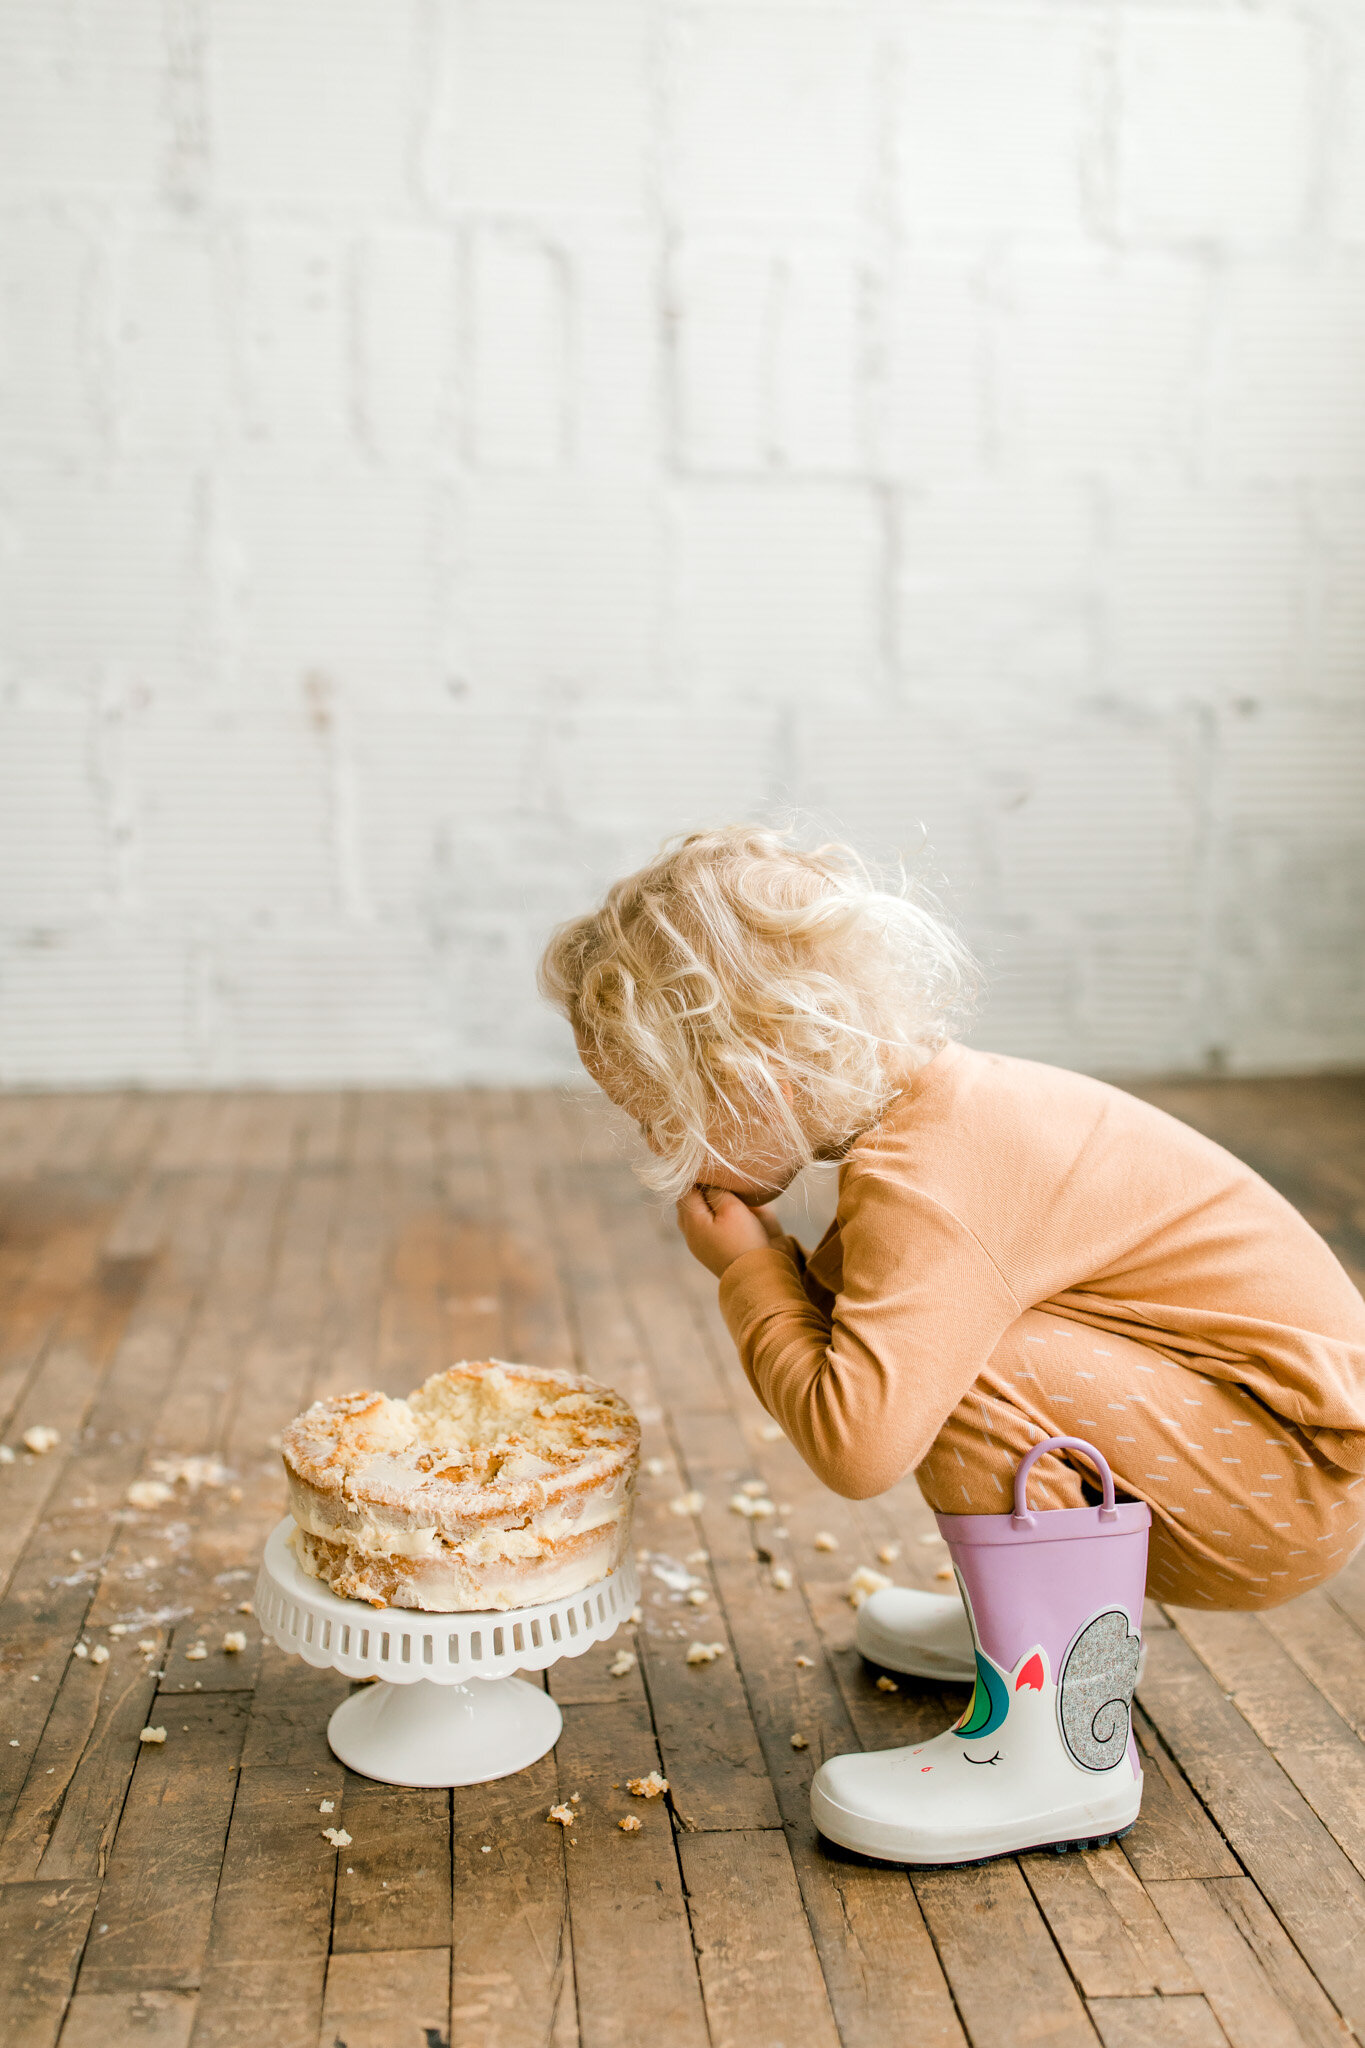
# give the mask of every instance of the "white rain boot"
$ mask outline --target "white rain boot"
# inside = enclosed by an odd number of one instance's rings
[[[954,1561],[975,1645],[975,1687],[969,1709],[954,1728],[916,1747],[833,1757],[822,1766],[812,1785],[812,1814],[821,1833],[843,1846],[872,1857],[915,1864],[955,1864],[1047,1845],[1060,1848],[1103,1840],[1130,1827],[1141,1807],[1142,1775],[1130,1729],[1130,1706],[1138,1665],[1150,1509],[1143,1503],[1116,1505],[1112,1475],[1102,1455],[1078,1439],[1051,1438],[1033,1448],[1018,1467],[1013,1515],[937,1517]],[[1035,1514],[1026,1508],[1026,1478],[1038,1456],[1061,1447],[1078,1450],[1093,1462],[1103,1481],[1103,1505]]]
[[[855,1642],[860,1655],[881,1667],[917,1677],[957,1683],[972,1682],[976,1669],[971,1624],[959,1594],[938,1594],[890,1586],[871,1594],[858,1609]]]

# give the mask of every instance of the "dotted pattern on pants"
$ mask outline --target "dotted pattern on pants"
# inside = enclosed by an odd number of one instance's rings
[[[1365,1479],[1330,1464],[1305,1437],[1240,1386],[1201,1373],[1133,1340],[1034,1308],[1010,1327],[968,1395],[951,1414],[916,1474],[928,1505],[943,1514],[1001,1513],[1010,1509],[1014,1470],[1024,1453],[1045,1436],[1085,1437],[1107,1458],[1120,1491],[1148,1502],[1153,1512],[1147,1589],[1155,1598],[1179,1605],[1245,1610],[1273,1606],[1334,1575],[1364,1540]],[[1084,1506],[1081,1477],[1096,1478],[1084,1459],[1049,1453],[1032,1469],[1029,1502],[1048,1509]]]

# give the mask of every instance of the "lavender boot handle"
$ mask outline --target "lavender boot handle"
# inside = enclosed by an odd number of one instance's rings
[[[1035,1518],[1027,1507],[1027,1480],[1034,1465],[1043,1455],[1061,1449],[1080,1451],[1096,1468],[1102,1483],[1103,1503],[1097,1512],[1100,1520],[1111,1521],[1117,1517],[1114,1481],[1111,1470],[1105,1458],[1094,1446],[1084,1440],[1065,1436],[1053,1436],[1033,1446],[1019,1464],[1015,1477],[1013,1522],[1018,1526],[1031,1526]]]

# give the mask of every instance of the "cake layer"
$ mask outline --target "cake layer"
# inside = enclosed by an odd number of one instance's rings
[[[639,1427],[627,1403],[610,1389],[569,1372],[490,1361],[457,1365],[432,1377],[405,1401],[366,1391],[315,1404],[288,1427],[282,1445],[300,1564],[343,1597],[432,1611],[501,1610],[571,1594],[613,1570],[625,1554],[638,1460]]]
[[[501,1611],[533,1606],[572,1595],[608,1576],[624,1560],[629,1536],[629,1524],[619,1523],[598,1528],[549,1546],[536,1558],[496,1559],[485,1554],[472,1556],[457,1546],[421,1559],[364,1553],[297,1527],[290,1544],[302,1568],[338,1595],[374,1605],[436,1612]]]

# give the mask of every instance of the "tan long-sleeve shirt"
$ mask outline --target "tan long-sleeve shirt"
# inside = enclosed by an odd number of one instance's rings
[[[1032,1306],[1138,1340],[1201,1372],[1244,1385],[1278,1415],[1311,1433],[1324,1457],[1365,1473],[1365,1301],[1324,1241],[1285,1199],[1233,1155],[1160,1110],[1097,1080],[1043,1065],[951,1044],[915,1075],[876,1128],[856,1141],[840,1170],[837,1218],[809,1260],[794,1241],[744,1254],[722,1276],[719,1301],[753,1387],[813,1469],[832,1489],[854,1498],[878,1494],[919,1463],[1013,1321]]]

